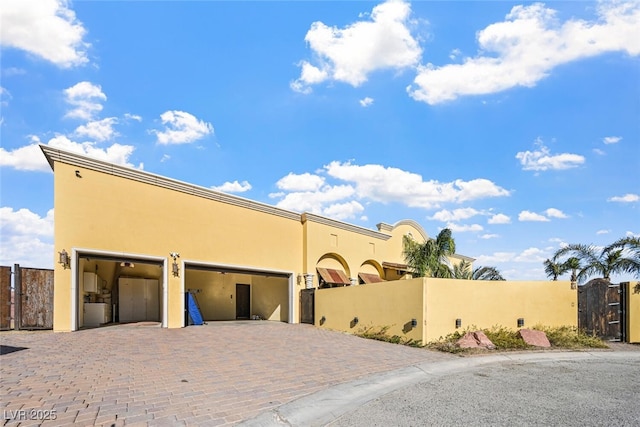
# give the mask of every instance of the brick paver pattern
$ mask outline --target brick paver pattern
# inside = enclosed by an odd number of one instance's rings
[[[166,329],[146,324],[118,325],[69,333],[37,332],[0,332],[0,341],[6,354],[0,355],[0,407],[3,411],[5,425],[39,425],[172,426],[187,425],[208,426],[231,425],[288,402],[331,386],[368,375],[431,361],[447,360],[455,356],[415,348],[364,339],[307,325],[262,321],[219,322],[179,329]],[[28,414],[32,411],[55,410],[56,420],[16,420],[15,413]],[[24,350],[9,352],[13,347],[24,347]]]

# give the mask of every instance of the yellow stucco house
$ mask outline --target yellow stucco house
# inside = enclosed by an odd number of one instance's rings
[[[295,323],[310,313],[301,313],[300,300],[303,289],[363,284],[405,278],[406,270],[402,256],[402,237],[410,233],[418,242],[427,239],[427,235],[416,221],[407,220],[391,225],[382,223],[372,230],[308,213],[301,214],[142,171],[104,162],[43,145],[41,149],[54,172],[55,253],[54,331],[71,331],[108,322],[156,321],[169,328],[185,327],[185,293],[193,289],[204,320],[221,320],[258,318]]]
[[[577,325],[577,292],[568,281],[534,281],[488,282],[450,279],[410,278],[401,252],[405,234],[422,243],[429,237],[414,220],[403,220],[392,225],[381,223],[373,230],[309,213],[302,214],[138,170],[96,160],[41,144],[42,151],[54,172],[54,243],[56,259],[54,277],[54,331],[70,331],[116,322],[158,322],[166,328],[180,328],[189,325],[186,296],[194,296],[205,321],[248,319],[311,323],[319,327],[356,333],[362,327],[387,327],[390,334],[427,342],[466,326],[488,327],[492,326]],[[453,255],[451,262],[474,261],[467,256]]]

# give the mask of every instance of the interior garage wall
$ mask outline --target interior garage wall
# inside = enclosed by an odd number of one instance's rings
[[[200,308],[202,316],[205,321],[226,320],[233,320],[236,318],[235,301],[235,284],[238,279],[235,274],[222,274],[218,272],[210,271],[191,270],[187,268],[185,271],[185,289],[198,289],[201,291],[195,295]]]
[[[196,296],[204,321],[232,320],[236,319],[236,284],[245,284],[250,286],[251,304],[251,315],[259,315],[262,319],[286,322],[288,319],[289,307],[288,286],[288,278],[272,277],[256,274],[245,274],[227,273],[223,274],[219,272],[191,269],[187,268],[185,272],[185,289],[200,289]]]
[[[287,322],[288,318],[289,307],[288,298],[288,279],[276,277],[268,277],[254,276],[252,282],[252,313],[261,317],[261,319]]]

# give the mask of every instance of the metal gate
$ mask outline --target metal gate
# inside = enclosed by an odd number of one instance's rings
[[[315,289],[304,289],[300,291],[300,314],[301,318],[300,323],[315,324]]]
[[[578,295],[578,327],[588,333],[610,341],[626,341],[625,309],[626,303],[625,287],[618,284],[613,284],[604,279],[594,279],[579,288]]]

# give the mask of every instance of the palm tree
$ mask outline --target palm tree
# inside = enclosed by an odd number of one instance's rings
[[[559,276],[564,273],[563,269],[562,264],[554,261],[550,259],[546,259],[543,264],[544,264],[545,273],[548,277],[553,278],[553,281],[557,281]]]
[[[632,273],[635,277],[640,278],[640,238],[636,237],[627,237],[618,240],[606,248],[609,249],[622,249],[628,264],[625,272]]]
[[[471,263],[463,259],[461,262],[453,266],[451,277],[456,279],[475,280],[505,281],[504,278],[496,267],[487,266],[479,267],[471,270]]]
[[[452,274],[449,261],[448,256],[455,254],[455,243],[450,229],[446,228],[439,232],[435,239],[429,239],[421,244],[415,241],[410,236],[404,236],[403,241],[403,252],[406,262],[414,277],[431,277],[450,278]]]
[[[488,266],[480,267],[473,270],[471,280],[481,280],[500,281],[504,281],[505,279],[496,267]]]
[[[472,280],[471,263],[463,259],[461,262],[453,266],[452,277],[456,279],[461,279]]]
[[[571,277],[571,282],[576,282],[577,280],[577,272],[580,268],[580,261],[578,258],[574,257],[569,257],[562,265],[562,267],[563,273],[569,271],[569,270],[572,272]]]
[[[609,246],[600,249],[592,245],[572,244],[558,250],[552,258],[556,261],[566,255],[571,255],[580,261],[580,266],[576,278],[579,283],[583,283],[587,279],[595,275],[599,275],[606,280],[610,280],[612,274],[622,273],[630,270],[631,264],[629,260],[623,256],[623,250],[616,247]],[[545,260],[545,271],[547,265]]]

